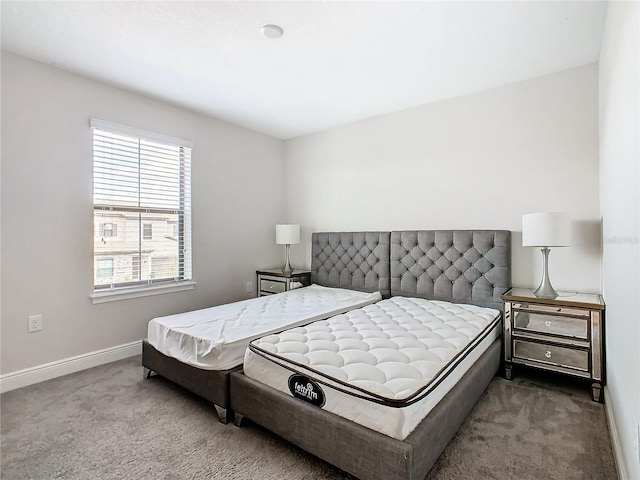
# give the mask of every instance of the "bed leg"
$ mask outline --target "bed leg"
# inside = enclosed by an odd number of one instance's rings
[[[215,404],[214,405],[215,409],[217,413],[219,420],[222,424],[228,424],[231,420],[231,410],[227,409],[226,409]]]
[[[237,413],[235,413],[234,420],[233,422],[236,427],[241,427],[241,424],[244,417],[244,415]]]
[[[511,364],[507,364],[504,368],[504,378],[507,380],[512,380],[512,368],[513,368]]]
[[[601,403],[604,403],[604,398],[603,391],[601,383],[595,381],[592,385],[592,397],[593,401]]]
[[[155,372],[145,367],[143,367],[143,379],[148,379],[156,374]]]

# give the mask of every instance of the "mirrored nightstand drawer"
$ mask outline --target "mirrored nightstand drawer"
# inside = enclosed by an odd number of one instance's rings
[[[286,286],[284,282],[274,281],[270,280],[262,279],[260,286],[260,290],[265,292],[280,293],[286,291]]]
[[[546,313],[565,316],[571,316],[585,318],[589,318],[589,310],[585,309],[552,305],[544,305],[525,303],[513,303],[513,307],[514,309],[527,311],[531,313]]]
[[[518,330],[529,331],[546,334],[557,335],[573,338],[585,339],[589,339],[589,328],[588,317],[584,318],[578,318],[522,311],[514,311],[514,329]]]
[[[589,371],[589,351],[579,350],[557,346],[524,341],[518,340],[514,340],[514,351],[513,356],[515,361],[519,359],[527,360],[570,368],[587,372]]]

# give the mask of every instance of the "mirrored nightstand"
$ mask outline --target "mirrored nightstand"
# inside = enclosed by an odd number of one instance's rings
[[[281,268],[275,269],[265,269],[256,271],[257,279],[257,296],[261,296],[284,292],[297,288],[310,285],[311,272],[304,270],[295,270],[290,273],[283,273]]]
[[[511,380],[513,367],[518,364],[562,373],[591,380],[592,384],[592,396],[594,401],[603,402],[602,387],[605,383],[604,332],[604,315],[605,305],[601,296],[592,294],[562,294],[552,299],[535,297],[533,289],[513,288],[501,297],[504,302],[504,346],[505,378]]]

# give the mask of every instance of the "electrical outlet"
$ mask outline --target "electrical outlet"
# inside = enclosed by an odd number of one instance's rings
[[[28,333],[40,331],[42,330],[42,317],[41,313],[36,315],[30,315],[28,318]]]
[[[251,281],[246,283],[246,292],[248,293],[252,293],[253,291],[253,285]]]

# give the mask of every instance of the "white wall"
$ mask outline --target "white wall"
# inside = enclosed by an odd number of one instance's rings
[[[269,137],[3,52],[2,57],[2,190],[1,194],[2,250],[1,373],[7,373],[146,338],[146,323],[153,317],[245,298],[245,282],[255,282],[255,269],[280,264],[283,251],[274,243],[274,225],[283,220],[283,142]],[[193,240],[193,276],[197,284],[195,290],[94,305],[88,299],[93,287],[92,230],[92,173],[90,116],[194,141],[192,164]],[[27,315],[43,313],[43,331],[27,334]]]
[[[601,209],[603,224],[603,288],[606,306],[607,399],[617,433],[619,462],[622,466],[622,478],[640,479],[640,463],[638,459],[638,423],[640,419],[640,181],[640,96],[639,45],[640,41],[639,22],[640,9],[638,2],[609,2],[600,61],[600,155]]]
[[[572,248],[553,248],[550,256],[550,277],[555,288],[588,292],[600,292],[600,237],[598,177],[597,65],[590,65],[561,73],[366,120],[325,132],[288,141],[285,145],[287,184],[287,221],[302,223],[304,242],[308,242],[312,231],[339,230],[440,229],[507,229],[513,231],[513,285],[537,286],[541,277],[541,255],[538,249],[521,247],[521,214],[542,211],[568,211],[573,218],[574,242]],[[310,262],[308,244],[292,247],[292,256],[299,265]]]

